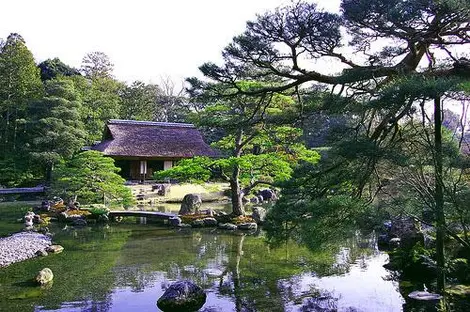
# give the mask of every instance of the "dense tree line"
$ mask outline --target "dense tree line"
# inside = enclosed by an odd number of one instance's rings
[[[51,58],[37,64],[22,37],[18,34],[11,34],[0,43],[0,185],[9,186],[31,185],[49,182],[54,166],[68,160],[84,146],[100,141],[106,120],[113,118],[175,122],[184,121],[187,113],[187,102],[183,88],[179,89],[168,79],[162,79],[161,85],[152,84],[136,81],[129,85],[113,78],[113,64],[106,54],[99,52],[93,52],[84,56],[81,68],[77,69],[65,64],[59,58]]]

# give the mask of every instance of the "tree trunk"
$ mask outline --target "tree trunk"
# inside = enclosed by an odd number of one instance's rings
[[[240,186],[239,178],[240,170],[238,166],[235,166],[230,181],[231,194],[232,204],[232,214],[236,216],[244,215],[245,213],[243,205],[243,193]]]
[[[445,261],[444,245],[445,235],[445,222],[444,205],[443,182],[443,166],[442,143],[442,123],[441,100],[440,96],[434,99],[434,138],[435,144],[434,148],[435,158],[435,213],[437,232],[436,231],[437,276],[437,290],[442,294],[444,293],[445,285],[445,269],[444,271]]]
[[[47,163],[46,165],[45,180],[45,184],[46,186],[50,186],[51,184],[52,178],[53,164],[51,163]]]

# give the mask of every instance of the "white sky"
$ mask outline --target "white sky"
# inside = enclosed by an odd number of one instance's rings
[[[38,63],[49,58],[59,57],[64,63],[79,68],[83,57],[88,52],[101,51],[107,54],[115,65],[114,74],[118,79],[129,82],[135,80],[158,83],[160,77],[168,75],[176,82],[190,76],[199,75],[198,67],[208,61],[216,62],[221,60],[221,52],[233,37],[244,31],[246,21],[254,19],[255,15],[277,7],[289,0],[106,0],[1,0],[2,16],[0,20],[0,37],[5,39],[11,32],[16,32],[23,36],[28,47],[34,55]],[[320,7],[330,10],[338,10],[340,0],[319,0]]]

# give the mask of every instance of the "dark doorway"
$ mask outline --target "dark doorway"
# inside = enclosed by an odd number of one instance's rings
[[[120,168],[121,170],[119,173],[121,176],[122,177],[127,180],[131,179],[131,161],[129,160],[115,160],[115,166]]]

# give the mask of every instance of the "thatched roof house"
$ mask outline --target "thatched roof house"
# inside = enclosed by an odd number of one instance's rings
[[[121,167],[121,173],[124,178],[135,180],[141,180],[150,179],[155,171],[168,169],[172,167],[176,161],[185,158],[190,158],[196,156],[207,156],[212,157],[216,156],[215,152],[205,143],[199,131],[192,124],[123,120],[109,120],[106,126],[103,140],[91,148],[102,152],[106,155],[115,159],[117,166]]]

